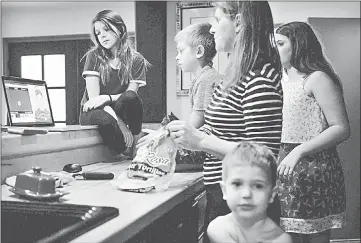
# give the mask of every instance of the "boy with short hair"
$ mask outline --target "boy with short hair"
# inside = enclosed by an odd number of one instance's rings
[[[277,166],[276,159],[270,149],[263,145],[258,144],[254,142],[241,142],[236,148],[225,156],[222,165],[222,180],[220,183],[223,194],[223,198],[232,212],[224,216],[219,216],[210,223],[207,230],[208,237],[211,243],[223,243],[258,242],[281,243],[293,243],[290,235],[286,233],[271,219],[267,215],[267,209],[272,202],[276,194]]]
[[[190,97],[191,113],[188,119],[189,123],[195,127],[199,128],[204,125],[204,113],[211,100],[215,86],[220,83],[222,76],[212,67],[213,63],[212,61],[216,54],[214,37],[210,32],[211,24],[207,23],[196,23],[188,26],[178,32],[174,38],[177,46],[177,52],[176,60],[183,72],[192,73],[195,78],[192,82],[189,95]],[[205,153],[197,151],[192,151],[183,149],[179,149],[176,159],[177,163],[196,163],[201,165],[204,159]],[[148,136],[140,138],[136,147],[138,148],[146,144]],[[152,131],[148,129],[144,129],[147,133],[151,133]],[[177,118],[172,114],[175,120]]]
[[[196,23],[198,24],[193,24],[186,27],[176,34],[175,39],[178,53],[176,57],[177,64],[179,65],[183,72],[190,72],[195,77],[191,84],[189,96],[190,96],[190,102],[192,111],[188,120],[194,127],[199,128],[204,124],[204,113],[211,100],[215,86],[219,83],[222,77],[212,66],[213,62],[212,61],[216,54],[214,37],[210,32],[211,24],[207,23]]]

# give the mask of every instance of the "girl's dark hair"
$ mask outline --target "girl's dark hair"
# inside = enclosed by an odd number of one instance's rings
[[[282,67],[274,35],[274,29],[272,13],[269,5],[267,1],[228,1],[226,2],[218,2],[214,5],[219,8],[233,20],[237,14],[240,14],[242,23],[241,22],[242,27],[236,37],[234,45],[234,50],[231,54],[229,63],[226,72],[226,76],[225,80],[229,80],[224,85],[226,89],[235,84],[241,81],[241,78],[246,76],[253,68],[256,64],[264,61],[271,62],[276,69],[276,71],[281,78],[282,76]]]
[[[276,33],[287,37],[290,41],[292,46],[292,50],[291,65],[299,71],[308,75],[316,71],[321,71],[325,73],[330,76],[332,80],[338,84],[342,90],[341,80],[334,70],[330,62],[327,58],[324,52],[322,45],[320,41],[317,37],[315,32],[310,25],[304,22],[299,22],[295,21],[282,25],[276,29]]]
[[[118,71],[118,77],[122,80],[123,84],[127,85],[132,78],[131,70],[135,51],[132,47],[132,45],[127,32],[127,28],[121,16],[115,12],[111,10],[103,10],[98,13],[92,21],[91,39],[94,45],[89,52],[92,51],[95,55],[100,61],[100,70],[99,70],[104,86],[109,79],[110,68],[108,61],[110,58],[114,58],[110,50],[103,48],[99,41],[95,32],[94,26],[95,22],[102,22],[109,30],[113,31],[116,36],[120,39],[120,43],[118,49],[117,56],[120,60],[121,65]],[[145,58],[144,60],[146,67],[150,65]],[[114,27],[118,32],[114,31]]]

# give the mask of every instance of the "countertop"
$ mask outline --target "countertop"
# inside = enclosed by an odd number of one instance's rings
[[[99,180],[95,181],[85,180],[77,180],[62,189],[70,193],[61,197],[59,201],[64,203],[90,205],[95,206],[107,206],[119,208],[119,216],[116,217],[70,241],[72,243],[97,242],[124,242],[134,236],[147,226],[170,210],[176,205],[189,198],[196,193],[201,191],[204,187],[202,173],[200,172],[192,173],[175,173],[168,190],[161,192],[137,193],[121,191],[108,180]],[[84,166],[82,171],[89,171],[112,172],[117,177],[126,169],[130,162],[128,161],[104,163],[100,163]],[[27,201],[16,196],[8,190],[10,186],[2,185],[2,201]]]

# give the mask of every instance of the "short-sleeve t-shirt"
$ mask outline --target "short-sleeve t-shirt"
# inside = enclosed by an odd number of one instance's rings
[[[111,67],[109,74],[109,79],[104,86],[103,82],[101,80],[99,81],[100,89],[100,95],[107,94],[111,95],[123,93],[127,89],[128,85],[123,84],[122,79],[123,78],[120,73],[118,77],[118,69]],[[146,69],[145,60],[141,54],[134,51],[133,54],[133,60],[131,72],[131,78],[129,81],[129,83],[133,82],[138,83],[140,87],[146,85]],[[94,51],[90,51],[87,55],[82,75],[85,80],[88,75],[97,76],[101,79],[100,68],[100,61],[98,57],[94,53]],[[82,106],[88,99],[87,90],[85,89],[84,95],[82,99],[81,104]]]
[[[211,101],[215,86],[219,84],[223,76],[216,70],[212,67],[207,64],[202,70],[199,76],[193,80],[190,89],[190,99],[191,109],[199,111],[205,111]]]

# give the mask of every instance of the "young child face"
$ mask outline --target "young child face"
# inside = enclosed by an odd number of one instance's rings
[[[226,179],[220,183],[223,191],[223,196],[232,212],[236,214],[240,218],[245,219],[250,218],[265,217],[268,205],[273,199],[271,182],[266,173],[266,172],[259,167],[250,165],[237,164],[233,166],[228,167]]]
[[[177,53],[176,60],[178,65],[179,65],[183,72],[193,72],[198,69],[199,63],[197,57],[197,48],[189,46],[184,42],[181,41],[177,43]]]
[[[119,42],[119,38],[118,37],[115,33],[114,30],[108,28],[103,22],[99,21],[98,21],[94,23],[94,31],[99,42],[102,46],[103,47],[107,49],[112,49],[117,47]]]

